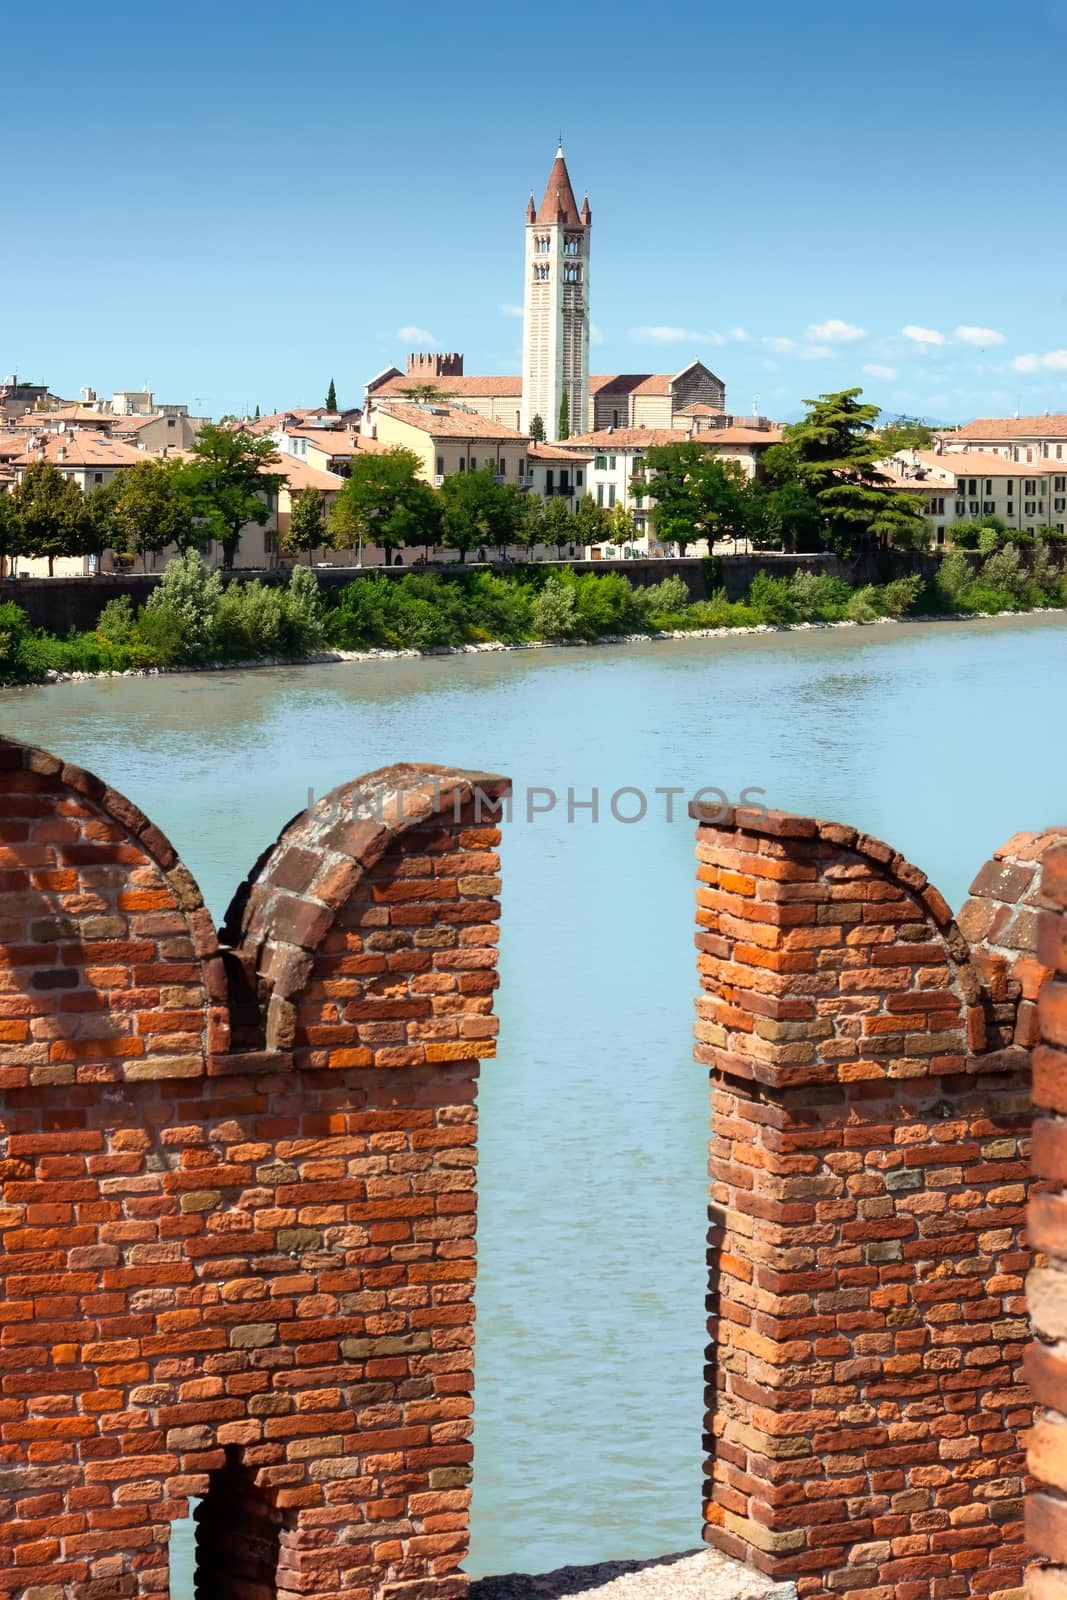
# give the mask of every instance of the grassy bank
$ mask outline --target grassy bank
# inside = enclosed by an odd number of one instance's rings
[[[744,600],[730,602],[721,588],[695,602],[679,576],[642,588],[618,573],[577,575],[568,569],[520,568],[503,575],[484,571],[407,575],[400,581],[373,573],[324,597],[311,570],[297,567],[285,587],[235,582],[227,586],[192,553],[171,563],[148,602],[135,610],[128,597],[108,603],[93,629],[60,636],[32,627],[17,603],[0,604],[0,682],[37,682],[56,675],[223,665],[312,655],[323,650],[429,649],[477,644],[579,641],[641,633],[680,632],[806,622],[869,621],[927,615],[977,615],[1067,605],[1067,575],[1062,560],[1039,544],[1026,559],[1010,544],[981,559],[956,551],[944,557],[934,582],[904,576],[884,585],[851,586],[839,578],[802,572],[789,579],[757,573]]]

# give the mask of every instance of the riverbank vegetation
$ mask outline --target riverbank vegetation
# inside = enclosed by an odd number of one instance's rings
[[[476,644],[587,641],[623,636],[804,623],[863,622],[915,616],[987,614],[1067,605],[1067,581],[1063,553],[1038,539],[1026,550],[985,528],[986,552],[951,551],[942,558],[931,581],[914,572],[881,585],[852,586],[840,577],[801,570],[788,578],[757,571],[743,600],[730,601],[721,585],[721,565],[715,557],[702,564],[708,598],[694,600],[680,575],[643,587],[618,573],[582,573],[539,565],[512,566],[501,571],[455,568],[448,573],[369,574],[330,593],[323,593],[311,568],[295,566],[286,585],[230,581],[205,566],[195,548],[172,560],[147,602],[136,610],[127,596],[107,603],[92,630],[72,632],[63,638],[31,626],[26,613],[14,602],[0,604],[0,682],[38,681],[68,673],[116,672],[307,657],[323,650],[428,649]]]

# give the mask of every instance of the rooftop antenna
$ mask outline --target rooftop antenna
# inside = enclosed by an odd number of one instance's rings
[[[753,417],[759,417],[759,407],[760,397],[758,393],[753,395]]]

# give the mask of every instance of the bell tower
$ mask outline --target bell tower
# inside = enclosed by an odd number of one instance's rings
[[[532,193],[526,211],[526,230],[521,427],[528,429],[535,415],[542,417],[547,440],[558,439],[562,398],[567,398],[569,434],[586,433],[589,425],[589,247],[592,218],[587,196],[579,211],[560,143],[540,207],[536,209]]]

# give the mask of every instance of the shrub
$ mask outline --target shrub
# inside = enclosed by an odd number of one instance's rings
[[[934,582],[935,591],[949,610],[956,610],[965,604],[965,596],[974,579],[971,564],[963,550],[954,550],[942,557]]]
[[[882,608],[885,615],[892,617],[901,617],[909,614],[914,608],[924,583],[919,575],[910,575],[890,581],[882,591]]]
[[[477,634],[484,640],[497,640],[513,643],[529,638],[532,630],[533,597],[527,585],[482,571],[475,574],[466,593],[467,636],[470,640]]]
[[[803,620],[833,620],[842,615],[852,592],[846,581],[829,575],[800,570],[795,573],[788,583],[789,599]]]
[[[210,651],[213,630],[223,591],[221,575],[218,571],[209,571],[204,565],[197,550],[189,550],[169,562],[158,585],[143,609],[143,617],[157,610],[168,610],[179,622],[181,641],[179,658],[193,661],[205,658]]]
[[[277,590],[257,583],[232,581],[222,593],[212,622],[211,637],[212,653],[223,658],[239,658],[275,654],[281,649],[284,624],[284,614],[281,596]]]
[[[310,567],[294,565],[288,584],[280,593],[283,621],[283,638],[285,650],[293,655],[319,650],[323,644],[325,625],[325,609],[318,581]]]
[[[1009,544],[989,555],[983,565],[978,580],[983,588],[1005,592],[1013,600],[1017,600],[1025,594],[1028,584],[1027,574],[1022,567],[1019,551],[1014,544]]]
[[[103,640],[115,646],[128,646],[137,634],[137,624],[130,596],[122,596],[109,601],[100,612],[96,625],[95,633]]]
[[[532,610],[532,623],[537,636],[546,640],[559,640],[573,637],[578,633],[579,623],[574,583],[567,583],[562,574],[552,573],[534,600]]]
[[[600,576],[594,573],[586,573],[573,580],[576,610],[579,633],[588,638],[595,638],[603,634],[621,634],[633,632],[644,626],[647,614],[632,584],[621,574],[610,573]]]
[[[879,607],[881,598],[875,585],[869,584],[850,593],[844,608],[844,617],[848,620],[859,622],[872,622],[880,615]]]
[[[169,667],[188,659],[185,650],[185,638],[182,619],[171,606],[158,604],[141,608],[138,619],[138,628],[146,648],[148,661],[162,667]]]
[[[673,575],[656,584],[645,587],[636,591],[636,598],[647,619],[653,616],[678,616],[686,612],[690,604],[690,592],[683,578]]]
[[[0,606],[0,678],[11,681],[24,675],[23,649],[31,634],[30,622],[26,612],[14,602],[2,602]]]
[[[752,580],[747,599],[748,605],[759,623],[769,624],[786,623],[796,620],[797,611],[790,598],[788,581],[784,578],[775,578],[765,571],[759,571]]]

